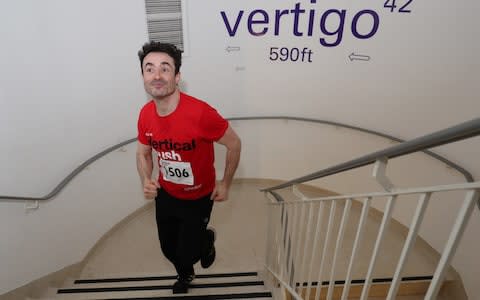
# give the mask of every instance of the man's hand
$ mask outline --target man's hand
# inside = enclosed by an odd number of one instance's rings
[[[157,194],[157,189],[161,187],[160,186],[158,182],[150,179],[145,179],[144,181],[144,185],[143,189],[144,195],[145,198],[151,200],[156,198]]]
[[[224,201],[228,199],[228,196],[229,188],[225,182],[223,181],[217,181],[214,189],[211,196],[211,200],[216,201]]]
[[[222,145],[224,145],[227,149],[225,164],[225,169],[223,177],[221,181],[216,182],[215,188],[212,194],[211,199],[215,201],[223,201],[227,200],[228,196],[229,189],[233,179],[234,174],[237,168],[239,162],[241,149],[241,142],[239,138],[233,129],[229,125],[227,129],[222,138],[220,138],[217,142]]]

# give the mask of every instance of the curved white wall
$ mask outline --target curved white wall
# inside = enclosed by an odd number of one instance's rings
[[[280,34],[275,36],[272,26],[265,36],[250,36],[246,22],[251,11],[260,9],[271,15],[278,9],[293,9],[296,1],[264,1],[260,4],[252,0],[226,2],[218,0],[194,1],[186,0],[188,51],[182,70],[182,85],[186,91],[211,103],[226,116],[281,115],[307,117],[341,122],[387,133],[405,140],[478,117],[480,86],[477,81],[480,66],[475,63],[480,49],[480,42],[476,37],[478,2],[457,1],[454,6],[448,1],[411,1],[412,13],[391,13],[383,7],[384,0],[363,7],[346,1],[319,1],[315,4],[305,1],[298,1],[305,10],[315,10],[319,16],[329,8],[347,9],[350,24],[354,14],[363,9],[370,9],[378,13],[381,21],[377,33],[371,39],[361,40],[353,38],[347,25],[343,41],[336,47],[322,47],[319,42],[321,35],[317,18],[313,36],[292,37],[292,16],[283,17]],[[135,135],[137,114],[145,99],[136,53],[147,38],[143,1],[115,1],[71,0],[67,2],[29,0],[20,2],[9,1],[0,12],[0,66],[0,166],[0,190],[2,194],[27,195],[45,194],[72,169],[89,157],[110,145]],[[480,162],[477,158],[480,138],[475,138],[465,146],[442,147],[439,151],[469,169],[475,177],[480,178]],[[269,60],[270,47],[310,48],[314,53],[311,63],[275,62]],[[221,16],[222,11],[233,21],[240,11],[244,11],[236,36],[230,37]],[[350,61],[348,55],[353,51],[370,55],[371,61]],[[226,52],[227,46],[239,46],[241,51]],[[366,20],[361,26],[369,28]]]
[[[25,211],[22,203],[3,203],[0,212],[0,235],[6,243],[0,247],[0,258],[5,268],[0,269],[1,294],[37,278],[82,260],[100,237],[122,219],[144,204],[135,166],[135,144],[131,144],[106,156],[78,175],[58,197],[46,203],[41,203],[39,210]],[[357,157],[364,154],[390,146],[391,142],[382,138],[334,126],[282,120],[259,120],[255,121],[235,121],[231,123],[243,140],[242,158],[237,174],[238,178],[260,178],[289,179]],[[424,154],[414,154],[409,157],[391,160],[388,173],[393,182],[400,187],[440,184],[465,181],[462,176]],[[440,252],[459,205],[459,199],[441,197],[432,199],[421,233],[422,237]],[[477,209],[454,261],[454,265],[461,275],[470,295],[479,295],[475,285],[476,255],[480,249],[477,239],[479,214]],[[358,170],[315,181],[315,185],[343,193],[381,190],[370,176],[371,168],[365,167]],[[412,214],[413,201],[398,202],[394,215],[401,223],[408,224]],[[222,174],[225,151],[219,146],[216,154],[218,177]]]
[[[342,122],[383,132],[405,139],[416,137],[478,116],[480,87],[477,82],[479,66],[476,62],[480,47],[476,32],[479,21],[475,14],[480,9],[480,2],[458,1],[410,1],[411,13],[393,13],[384,7],[385,0],[364,3],[349,1],[261,1],[185,0],[188,22],[188,52],[182,68],[182,85],[186,91],[211,103],[225,116],[280,115],[308,117]],[[0,194],[34,196],[45,195],[65,176],[87,158],[113,144],[135,136],[137,112],[145,100],[136,53],[147,37],[143,1],[44,0],[40,1],[7,2],[0,11],[0,139]],[[1,233],[0,261],[19,274],[0,274],[3,292],[80,259],[85,251],[102,232],[142,203],[140,197],[119,206],[117,215],[85,233],[86,243],[71,255],[67,245],[64,255],[32,263],[37,267],[29,268],[31,248],[46,253],[48,244],[37,241],[40,237],[60,242],[59,238],[40,233],[48,229],[78,229],[92,210],[80,203],[91,201],[119,205],[115,188],[109,197],[102,189],[123,177],[118,172],[103,176],[105,182],[96,182],[97,175],[86,180],[82,187],[69,187],[72,192],[67,198],[76,200],[67,206],[67,200],[56,200],[44,205],[53,208],[26,215],[16,203],[0,203]],[[240,176],[274,177],[298,175],[351,157],[346,152],[316,155],[326,142],[356,149],[361,155],[369,142],[352,138],[338,140],[334,136],[347,134],[343,129],[324,135],[297,132],[289,138],[282,138],[290,132],[276,131],[278,126],[265,125],[264,129],[239,129],[245,137],[245,159],[250,164],[239,169]],[[279,36],[274,35],[271,18],[268,33],[260,37],[248,34],[248,15],[255,10],[262,10],[272,18],[277,10],[293,10],[296,4],[317,13],[312,36],[293,36],[293,13],[282,18]],[[320,43],[319,15],[333,8],[347,10],[344,39],[337,47],[323,47]],[[469,141],[434,149],[468,169],[476,178],[480,178],[480,137]],[[380,22],[377,33],[370,39],[360,40],[352,37],[350,25],[356,13],[366,9],[377,12]],[[470,246],[459,249],[460,260],[455,262],[463,276],[470,294],[480,295],[475,285],[473,270],[479,266],[472,251],[478,250],[473,237]],[[274,62],[268,59],[270,47],[308,48],[313,51],[312,63]],[[235,37],[229,36],[220,13],[224,12],[232,23],[242,9],[244,14]],[[319,156],[318,166],[309,161],[281,165],[276,159],[297,159],[300,153]],[[359,183],[339,184],[333,179],[320,182],[335,190],[352,190],[366,186]],[[403,162],[394,162],[393,180],[400,185],[409,184],[409,178],[404,178]],[[66,217],[61,212],[86,209],[72,225],[60,226]],[[474,237],[480,226],[476,210],[466,236]],[[425,183],[443,181],[444,169],[440,166],[434,177],[425,174]],[[353,52],[370,55],[371,61],[350,61],[348,55]],[[370,24],[367,18],[359,22],[359,31],[366,32]],[[299,146],[302,135],[316,146]],[[128,175],[133,193],[137,193],[134,175]],[[433,236],[429,239],[437,248],[444,239]],[[97,191],[87,200],[78,192]],[[240,51],[226,52],[228,46],[240,46]],[[271,142],[266,136],[273,132],[276,140]],[[449,211],[438,210],[435,214],[448,215]],[[256,24],[253,31],[262,29],[263,24]],[[306,26],[304,17],[298,26]],[[427,230],[438,228],[433,223]]]
[[[73,169],[90,157],[111,145],[135,136],[137,113],[145,98],[136,53],[147,38],[144,17],[144,7],[142,1],[131,1],[123,3],[116,1],[63,1],[47,0],[42,2],[34,1],[10,2],[3,4],[0,13],[0,37],[2,44],[0,51],[0,151],[0,190],[2,195],[19,195],[32,196],[45,195]]]
[[[39,210],[25,210],[23,201],[1,203],[0,216],[1,222],[0,235],[2,242],[0,249],[0,260],[3,267],[0,272],[0,294],[4,293],[29,282],[82,260],[98,239],[114,225],[119,222],[125,217],[144,204],[135,165],[134,146],[126,147],[127,152],[117,151],[99,160],[77,176],[58,196],[47,202],[40,202]]]

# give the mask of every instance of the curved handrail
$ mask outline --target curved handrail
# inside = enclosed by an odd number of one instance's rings
[[[0,200],[21,200],[44,201],[48,200],[56,196],[71,180],[92,163],[111,152],[128,144],[135,142],[138,138],[132,138],[110,147],[88,159],[74,170],[66,177],[48,194],[42,197],[9,196],[0,195]],[[386,138],[398,142],[403,142],[403,140],[394,137],[386,134],[362,128],[336,122],[307,118],[283,116],[255,116],[253,117],[238,117],[226,118],[231,121],[252,120],[275,120],[279,119],[286,120],[291,120],[325,124],[352,129]],[[465,169],[445,158],[430,151],[424,151],[425,153],[441,161],[461,173],[465,177],[468,182],[474,181],[473,176]]]
[[[323,124],[335,126],[342,127],[359,131],[386,138],[396,142],[402,143],[406,141],[386,134],[376,131],[354,126],[336,122],[323,120],[319,120],[310,118],[293,117],[283,116],[263,116],[261,117],[239,117],[229,118],[229,120],[256,120],[279,119],[302,121]],[[427,150],[421,150],[426,154],[444,163],[450,167],[456,170],[464,176],[467,182],[471,182],[475,181],[473,177],[470,172],[460,166],[445,158],[431,151]]]
[[[126,145],[136,141],[138,138],[132,138],[108,148],[105,150],[95,155],[83,163],[73,171],[66,177],[48,194],[42,197],[33,197],[11,196],[0,196],[0,200],[26,200],[41,201],[48,200],[52,198],[58,194],[71,180],[82,171],[91,164],[102,157],[111,152]]]
[[[480,117],[427,135],[425,135],[402,143],[355,159],[297,178],[272,187],[261,189],[265,192],[269,192],[313,180],[347,171],[371,164],[379,159],[386,158],[393,158],[405,155],[426,149],[462,140],[480,135]],[[473,181],[473,176],[471,176],[471,181]]]

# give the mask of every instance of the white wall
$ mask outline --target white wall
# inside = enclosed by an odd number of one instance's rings
[[[473,13],[480,4],[463,0],[452,5],[447,1],[414,1],[407,7],[413,10],[410,14],[391,13],[383,7],[383,0],[365,7],[346,1],[299,2],[307,10],[314,9],[318,12],[313,37],[292,37],[291,18],[282,19],[280,36],[273,36],[272,27],[265,36],[255,37],[248,35],[245,21],[252,10],[261,8],[273,16],[275,9],[292,9],[295,1],[271,1],[261,4],[250,1],[209,1],[187,1],[189,49],[182,68],[185,90],[210,102],[226,116],[269,115],[303,116],[337,121],[376,130],[406,139],[431,132],[478,116],[480,87],[477,83],[479,68],[476,55],[480,50],[480,42],[477,38],[478,19]],[[0,173],[0,189],[3,194],[44,195],[73,168],[95,153],[114,143],[134,136],[137,112],[145,99],[140,79],[136,52],[147,38],[143,1],[120,3],[112,1],[31,1],[10,2],[1,10],[0,87],[0,163],[4,171]],[[338,47],[327,48],[320,45],[319,17],[327,8],[346,8],[349,23],[354,13],[366,8],[374,9],[381,16],[379,30],[373,38],[365,40],[354,39],[347,25],[342,43]],[[475,154],[480,145],[480,138],[475,138],[470,147],[454,146],[444,147],[438,151],[468,168],[476,177],[480,178],[480,163]],[[312,63],[270,62],[269,49],[274,46],[307,47],[313,50]],[[224,11],[232,22],[240,9],[245,11],[235,38],[229,36],[219,12]],[[371,55],[371,62],[349,61],[348,55],[353,52]],[[225,51],[226,46],[239,46],[242,50],[231,52]],[[19,178],[29,184],[19,184]]]
[[[376,1],[372,5],[354,1],[319,1],[313,5],[309,1],[261,1],[250,1],[218,1],[188,1],[190,55],[185,60],[183,75],[190,93],[206,98],[228,116],[259,115],[281,115],[310,117],[342,122],[387,133],[400,138],[409,139],[479,117],[480,106],[478,99],[480,88],[478,81],[480,66],[476,55],[480,50],[480,41],[476,38],[480,25],[475,13],[480,7],[480,3],[463,0],[454,4],[449,1],[412,1],[409,7],[413,12],[409,14],[391,13],[382,7],[385,1]],[[343,42],[338,47],[328,48],[320,46],[318,39],[323,36],[317,28],[311,37],[292,37],[292,22],[286,18],[279,36],[274,36],[271,28],[265,36],[255,37],[249,35],[245,21],[253,9],[265,9],[273,19],[275,9],[292,9],[297,2],[307,10],[316,9],[319,15],[329,8],[346,9],[349,23],[353,14],[368,7],[379,13],[381,23],[377,33],[373,38],[365,40],[354,39],[346,26]],[[480,162],[476,157],[480,144],[480,137],[461,145],[453,145],[436,150],[469,169],[475,177],[480,178]],[[270,47],[310,48],[314,51],[312,63],[273,62],[269,60]],[[233,23],[240,9],[245,11],[236,37],[229,37],[219,11],[225,11]],[[372,60],[368,62],[355,61],[351,62],[347,57],[353,52],[370,55]],[[240,52],[225,52],[227,46],[241,46]],[[407,1],[396,1],[399,7]],[[245,69],[237,72],[237,67]]]
[[[229,2],[217,0],[187,1],[189,49],[182,68],[183,84],[186,91],[210,102],[226,116],[283,115],[319,118],[360,126],[408,139],[476,117],[480,111],[478,75],[480,69],[476,56],[480,49],[476,33],[479,21],[474,14],[480,6],[477,2],[458,1],[453,5],[448,1],[411,1],[411,14],[390,13],[380,0],[368,6],[352,1],[303,1],[299,2],[307,11],[313,9],[318,13],[312,37],[293,37],[291,18],[282,19],[280,36],[274,36],[271,27],[266,35],[254,37],[248,34],[245,21],[253,9],[264,9],[272,17],[276,9],[293,9],[296,1],[270,1],[260,4],[252,0]],[[0,109],[0,194],[38,196],[46,194],[75,167],[94,154],[113,144],[134,136],[138,109],[145,100],[138,67],[136,52],[147,38],[143,2],[139,1],[31,1],[9,2],[0,12],[0,40]],[[3,203],[1,211],[7,226],[2,225],[2,262],[16,263],[12,256],[14,244],[24,250],[18,275],[6,281],[2,287],[5,291],[81,258],[79,253],[55,262],[41,261],[39,266],[26,271],[25,260],[33,243],[26,239],[36,217],[23,214],[16,204]],[[328,8],[347,9],[347,24],[356,12],[367,8],[378,12],[381,21],[378,32],[372,39],[360,40],[353,38],[347,25],[342,43],[338,47],[327,48],[320,45],[319,16]],[[472,244],[460,249],[455,262],[471,295],[480,295],[474,281],[473,272],[477,267],[466,258],[475,258],[472,251],[480,247],[475,236],[480,226],[476,210],[467,233]],[[477,158],[480,147],[480,137],[471,140],[435,149],[469,170],[476,178],[480,178],[480,162]],[[268,59],[269,49],[275,47],[307,47],[313,51],[312,63],[272,62]],[[239,174],[258,174],[266,177],[271,167],[282,168],[273,154],[259,156],[251,155],[253,170],[241,170]],[[224,11],[232,21],[240,9],[245,11],[236,37],[229,37],[219,12]],[[284,150],[276,149],[282,155],[295,155],[305,141],[294,135],[287,139]],[[111,224],[140,203],[126,205],[111,215]],[[350,61],[347,56],[353,52],[371,56],[370,62]],[[261,140],[253,140],[244,151],[263,151]],[[335,162],[332,158],[325,162],[308,163],[308,167],[316,170]],[[363,150],[362,142],[345,140],[346,147]],[[323,147],[324,143],[334,141],[330,135],[312,142]],[[290,171],[294,176],[311,170],[300,168]],[[225,52],[226,46],[239,46],[241,51]],[[284,133],[272,127],[265,130],[278,136]],[[77,189],[71,199],[83,198]],[[359,25],[360,30],[369,28],[366,22]],[[95,230],[89,237],[100,236]],[[57,222],[44,226],[55,227]],[[449,212],[437,211],[441,215]]]
[[[117,151],[99,160],[79,175],[55,198],[47,202],[40,202],[39,210],[25,210],[23,202],[2,202],[0,212],[0,235],[1,239],[0,256],[0,295],[29,282],[81,261],[100,238],[110,229],[124,218],[145,204],[136,172],[135,159],[135,144],[125,148],[125,152]]]
[[[0,190],[2,195],[23,195],[32,196],[45,195],[72,170],[88,158],[111,145],[135,136],[136,118],[135,113],[145,100],[136,53],[146,38],[143,3],[139,1],[61,1],[47,0],[43,1],[12,1],[5,4],[0,12],[1,25],[0,74],[0,164],[2,168],[0,175]]]
[[[135,167],[135,144],[131,144],[101,159],[77,176],[60,195],[45,203],[40,203],[39,210],[25,210],[22,202],[4,202],[0,211],[0,235],[3,241],[0,250],[1,264],[6,267],[0,270],[0,294],[68,265],[81,261],[102,235],[125,217],[144,204]],[[237,178],[269,178],[287,180],[316,170],[322,168],[392,145],[390,141],[374,136],[328,125],[312,124],[295,121],[272,120],[268,121],[236,121],[231,123],[242,139],[244,148]],[[394,159],[389,164],[388,175],[398,187],[403,187],[462,182],[462,176],[439,162],[423,154],[415,154],[405,158]],[[461,200],[456,193],[433,198],[421,229],[421,236],[440,252],[444,244]],[[454,260],[454,265],[461,274],[471,295],[478,295],[474,282],[476,278],[473,273],[479,268],[476,256],[480,249],[476,237],[479,231],[477,210]],[[374,191],[381,190],[371,176],[371,166],[316,181],[314,185],[342,193]],[[410,223],[415,202],[407,199],[398,202],[394,215],[396,219],[405,224]],[[217,147],[216,167],[219,179],[223,174],[225,152],[223,147]],[[382,209],[382,201],[374,201],[375,206]],[[282,132],[284,139],[278,139],[278,132]],[[231,199],[231,201],[242,201],[242,199]],[[408,167],[412,173],[404,171]]]

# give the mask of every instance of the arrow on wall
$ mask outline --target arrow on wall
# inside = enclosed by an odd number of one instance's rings
[[[225,50],[228,52],[235,51],[240,51],[240,47],[228,46]]]
[[[370,60],[370,56],[364,55],[362,55],[356,54],[352,52],[349,56],[349,58],[351,61],[356,60],[364,61],[368,61]]]

